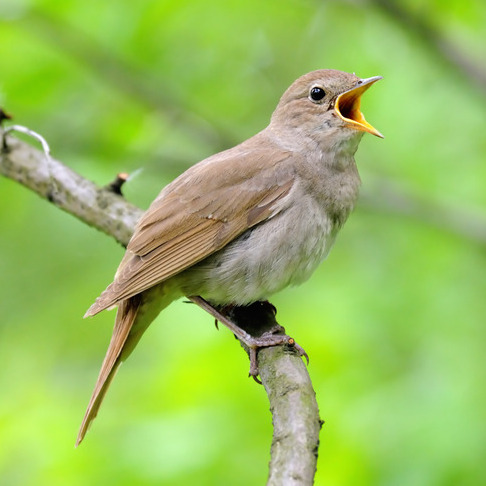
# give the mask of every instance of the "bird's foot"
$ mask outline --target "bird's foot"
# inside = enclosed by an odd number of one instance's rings
[[[287,346],[295,349],[300,357],[305,357],[308,366],[309,363],[309,357],[303,348],[295,342],[293,338],[285,334],[274,334],[274,332],[280,332],[284,329],[280,326],[277,327],[281,328],[274,331],[269,331],[264,333],[258,338],[251,337],[251,339],[246,341],[241,341],[248,347],[250,360],[250,366],[249,375],[257,382],[261,384],[261,382],[258,377],[259,373],[258,358],[258,351],[262,348],[280,345],[287,345]]]
[[[264,332],[257,337],[253,336],[240,326],[234,323],[232,319],[227,316],[227,314],[234,318],[238,316],[237,322],[243,322],[249,318],[241,315],[242,307],[231,306],[218,309],[199,296],[190,296],[189,299],[201,307],[213,316],[216,320],[220,322],[230,329],[243,345],[247,347],[250,360],[250,366],[249,375],[256,381],[261,384],[261,382],[258,378],[259,373],[258,360],[258,351],[262,348],[283,345],[287,345],[295,349],[299,356],[305,357],[308,365],[310,359],[304,349],[296,343],[294,339],[284,333],[284,328],[276,323],[273,318],[274,324],[267,328],[268,330]],[[276,310],[274,306],[266,301],[253,304],[269,310],[275,316]]]

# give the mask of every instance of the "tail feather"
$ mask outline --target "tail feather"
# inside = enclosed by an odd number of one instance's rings
[[[172,285],[167,281],[141,293],[120,302],[118,306],[112,337],[106,354],[92,395],[79,431],[76,443],[76,447],[81,443],[91,423],[96,416],[106,393],[120,365],[131,353],[150,324],[164,308],[181,295],[177,285]]]
[[[141,296],[135,296],[120,303],[116,316],[115,325],[111,340],[100,371],[96,384],[77,437],[76,447],[81,443],[91,423],[95,418],[110,384],[114,377],[118,368],[122,361],[122,352],[127,343],[128,338],[134,322],[137,316],[141,302]]]

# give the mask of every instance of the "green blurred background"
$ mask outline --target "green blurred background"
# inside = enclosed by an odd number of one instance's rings
[[[362,100],[368,120],[387,136],[385,141],[366,135],[356,156],[363,180],[363,196],[328,259],[307,283],[274,296],[279,320],[312,357],[309,368],[324,421],[316,485],[486,485],[486,271],[485,56],[486,12],[484,1],[257,1],[54,1],[0,0],[0,106],[49,141],[54,156],[88,178],[105,185],[121,170],[137,175],[125,186],[126,198],[145,208],[167,182],[198,160],[249,137],[265,126],[281,94],[294,79],[308,71],[327,67],[383,78]],[[109,282],[124,251],[114,241],[64,213],[13,182],[2,178],[0,182],[0,316],[0,484],[5,485],[256,485],[265,483],[271,438],[271,419],[264,390],[247,378],[248,360],[228,331],[215,331],[212,318],[194,307],[178,301],[160,316],[119,374],[83,446],[74,450],[74,441],[113,327],[113,312],[83,322],[82,313]]]

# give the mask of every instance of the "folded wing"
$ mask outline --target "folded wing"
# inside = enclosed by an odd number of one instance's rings
[[[165,188],[138,222],[113,282],[100,296],[85,315],[93,315],[149,288],[177,274],[222,248],[245,231],[277,213],[284,207],[284,198],[292,189],[294,179],[290,163],[286,163],[293,154],[273,147],[267,143],[265,149],[247,151],[244,144],[209,158],[192,167]]]

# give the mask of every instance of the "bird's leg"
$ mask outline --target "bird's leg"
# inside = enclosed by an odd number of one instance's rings
[[[236,310],[240,310],[244,308],[232,306],[220,308],[216,308],[200,296],[188,296],[190,300],[202,308],[210,314],[232,331],[239,340],[248,347],[250,360],[250,370],[249,375],[259,382],[257,376],[259,372],[258,368],[257,353],[260,348],[286,344],[295,348],[300,356],[304,356],[308,363],[309,359],[307,354],[302,347],[297,344],[294,339],[285,334],[284,328],[276,323],[274,319],[271,327],[256,338],[241,327],[233,322],[225,313],[236,315]],[[258,303],[261,304],[266,304],[272,307],[273,317],[275,314],[275,309],[270,303]]]

